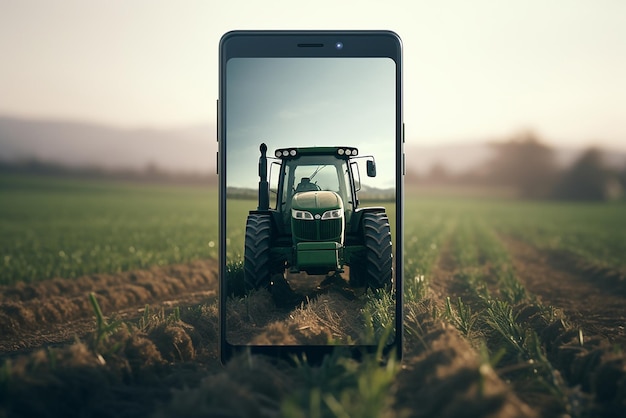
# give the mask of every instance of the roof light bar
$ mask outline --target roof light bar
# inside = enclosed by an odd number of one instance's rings
[[[298,153],[296,149],[289,148],[287,149],[277,149],[275,152],[275,156],[278,158],[296,157]]]
[[[345,147],[341,147],[337,149],[337,154],[341,156],[345,156],[343,155],[350,156],[357,156],[358,154],[358,149],[356,148]]]

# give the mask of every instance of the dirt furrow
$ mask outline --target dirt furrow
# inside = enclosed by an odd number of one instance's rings
[[[453,238],[449,237],[443,244],[438,258],[433,267],[429,280],[430,297],[416,304],[412,303],[405,308],[406,312],[407,343],[417,334],[419,344],[409,344],[405,349],[406,355],[405,366],[398,376],[397,410],[401,411],[407,406],[413,416],[474,416],[519,417],[539,416],[538,411],[523,401],[512,385],[505,383],[491,367],[480,363],[479,356],[469,340],[461,336],[458,330],[451,325],[432,318],[432,304],[442,312],[446,296],[454,301],[460,296],[464,302],[479,303],[474,292],[472,292],[454,256]]]
[[[0,310],[0,352],[4,353],[36,346],[66,341],[77,335],[83,335],[92,329],[94,312],[88,297],[89,292],[94,292],[104,314],[108,316],[129,317],[138,315],[138,310],[148,305],[154,306],[181,305],[200,302],[216,296],[217,286],[217,263],[213,260],[203,260],[184,265],[178,265],[114,274],[101,274],[73,279],[58,279],[32,284],[19,283],[13,286],[5,286],[1,289]]]
[[[502,240],[512,257],[512,262],[517,276],[529,292],[539,297],[544,305],[548,306],[552,305],[563,310],[569,319],[580,326],[586,334],[605,337],[612,343],[626,347],[626,298],[616,289],[611,289],[608,279],[599,281],[585,269],[576,270],[571,266],[563,268],[563,259],[548,251],[541,251],[526,243],[506,236]],[[616,281],[614,286],[619,287],[620,283]]]
[[[452,240],[448,238],[441,247],[441,251],[432,271],[429,282],[429,286],[436,299],[441,300],[448,296],[455,298],[459,296],[465,296],[468,294],[455,278],[455,275],[458,274],[458,267],[452,252]]]
[[[539,415],[536,411],[520,400],[510,385],[506,384],[488,364],[481,361],[478,354],[454,327],[439,320],[433,320],[431,311],[433,300],[427,299],[417,303],[410,303],[407,307],[406,327],[408,331],[406,353],[403,368],[398,375],[396,389],[395,409],[400,416],[405,412],[408,416],[421,417],[480,417],[533,417]]]

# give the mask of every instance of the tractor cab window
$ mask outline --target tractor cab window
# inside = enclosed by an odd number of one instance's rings
[[[281,164],[278,162],[272,162],[269,168],[269,189],[271,194],[270,197],[270,207],[272,201],[276,201],[276,205],[271,208],[276,209],[278,205],[278,200],[281,196],[278,196],[279,191],[278,186],[279,188],[279,181],[281,173]]]
[[[340,192],[339,184],[336,167],[333,165],[299,165],[294,171],[294,175],[296,183],[295,192],[314,191],[319,191],[323,190],[327,191]]]
[[[288,210],[291,204],[291,200],[296,193],[308,191],[332,191],[339,194],[343,202],[346,209],[351,208],[352,204],[352,200],[351,185],[349,180],[347,162],[344,160],[326,156],[304,156],[294,160],[286,161],[283,175],[282,200],[282,207]]]
[[[293,176],[291,176],[291,172],[292,172],[291,168],[289,164],[284,164],[284,171],[283,175],[284,183],[282,186],[281,201],[280,206],[283,207],[289,203],[291,199],[293,186]]]

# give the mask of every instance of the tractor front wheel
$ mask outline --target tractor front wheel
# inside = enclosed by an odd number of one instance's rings
[[[390,226],[388,218],[385,213],[367,213],[363,215],[362,225],[364,246],[365,246],[364,259],[350,265],[350,281],[353,286],[366,286],[373,289],[386,288],[391,288],[393,272],[393,260],[391,234]]]
[[[270,284],[271,271],[270,266],[271,262],[270,255],[271,236],[272,229],[270,216],[263,214],[250,214],[247,218],[245,239],[244,258],[244,279],[246,288],[250,289],[269,288]]]

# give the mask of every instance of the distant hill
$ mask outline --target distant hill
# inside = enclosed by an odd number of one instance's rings
[[[165,130],[114,128],[96,124],[70,121],[34,120],[5,117],[0,117],[0,161],[12,162],[31,159],[74,167],[83,167],[94,166],[110,170],[142,169],[151,165],[167,171],[206,174],[215,173],[217,144],[215,126],[207,125],[194,126],[186,128]]]
[[[0,116],[0,161],[11,162],[31,160],[67,166],[72,168],[97,167],[107,170],[143,170],[150,166],[169,172],[207,174],[215,173],[217,144],[216,139],[216,126],[208,124],[166,130],[144,129],[122,129],[86,122],[28,119]],[[491,157],[491,148],[485,143],[432,146],[422,146],[409,140],[406,144],[407,171],[420,175],[428,173],[434,164],[440,163],[450,174],[459,174],[478,166]],[[581,153],[583,149],[567,148],[555,148],[557,162],[563,166],[570,165]],[[603,158],[611,167],[622,168],[626,165],[626,151],[603,150]]]
[[[421,175],[428,173],[435,164],[440,164],[444,166],[449,173],[454,174],[465,172],[488,160],[492,154],[490,148],[485,144],[470,144],[450,145],[432,146],[428,147],[411,144],[407,142],[405,146],[406,163],[408,171]]]
[[[467,171],[489,160],[493,156],[491,147],[486,143],[432,146],[426,147],[407,142],[405,150],[408,171],[421,175],[427,174],[435,164],[441,164],[451,174],[459,174]],[[558,148],[554,147],[556,163],[562,167],[568,166],[576,160],[585,149],[562,147]],[[610,167],[620,169],[626,168],[626,151],[602,150],[602,156],[605,163]]]

